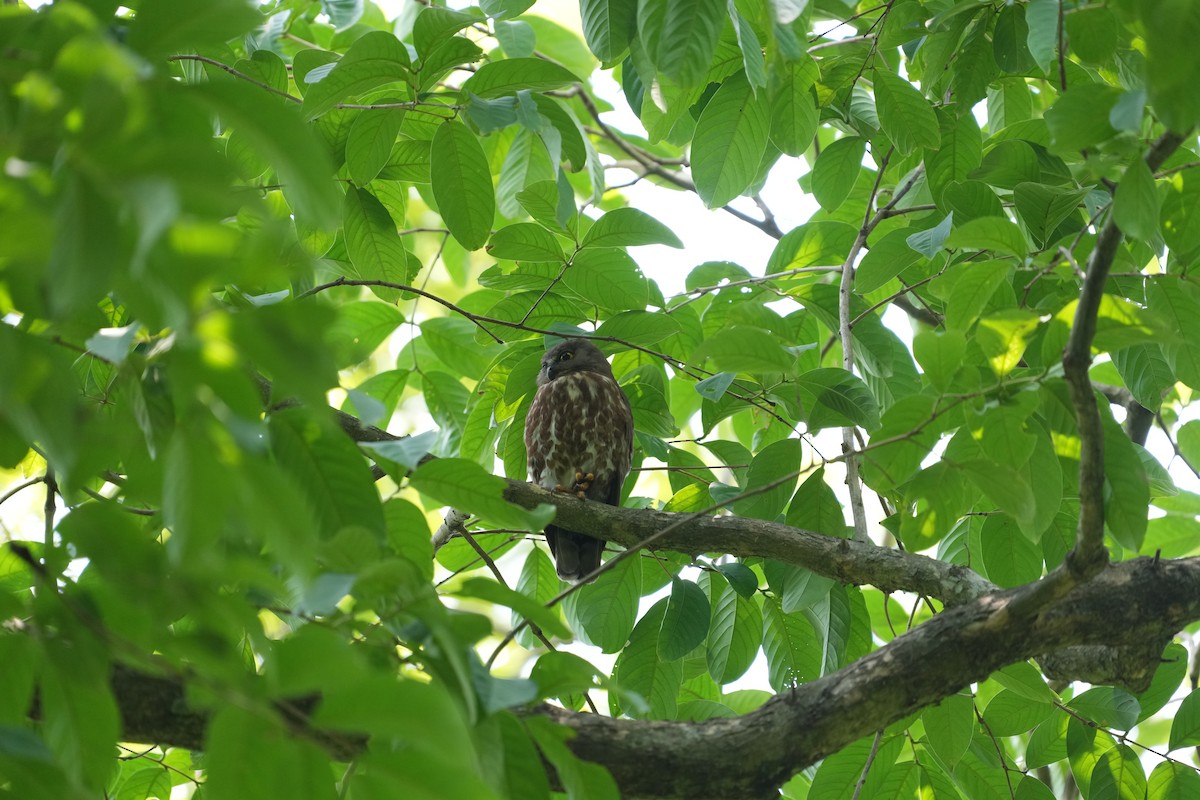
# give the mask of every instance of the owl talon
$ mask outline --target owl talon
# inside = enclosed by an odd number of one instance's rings
[[[583,499],[587,490],[588,490],[595,479],[594,473],[590,472],[585,474],[581,471],[576,471],[574,484],[571,490],[578,498]]]

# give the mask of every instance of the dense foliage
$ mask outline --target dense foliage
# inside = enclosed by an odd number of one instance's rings
[[[1185,692],[1200,601],[1200,495],[1186,490],[1200,464],[1200,424],[1187,406],[1200,378],[1200,188],[1200,5],[1186,0],[889,0],[580,0],[581,29],[539,15],[531,0],[487,0],[459,11],[409,0],[394,20],[363,0],[82,1],[0,6],[0,418],[0,795],[26,800],[95,797],[307,798],[716,796],[1010,798],[1200,797],[1191,747],[1200,744],[1200,694]],[[525,487],[524,423],[542,350],[563,335],[590,335],[606,351],[635,412],[635,460],[621,511]],[[687,192],[771,246],[769,259],[696,263],[678,291],[633,247],[694,244],[695,229],[671,229],[610,185],[632,174],[665,197]],[[579,587],[560,584],[537,533],[556,512],[559,522],[614,542],[600,577]],[[758,195],[776,167],[802,164],[789,205],[810,194],[820,210],[786,232]],[[889,308],[908,315],[911,331],[884,325]],[[729,687],[755,667],[763,689]]]

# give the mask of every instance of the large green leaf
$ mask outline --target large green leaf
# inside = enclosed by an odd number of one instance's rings
[[[706,575],[712,610],[711,624],[706,649],[706,657],[709,673],[720,685],[731,682],[744,674],[756,657],[763,639],[763,620],[758,598],[741,596],[725,579]]]
[[[404,82],[410,74],[408,53],[403,44],[391,33],[384,31],[372,31],[359,38],[331,68],[320,68],[309,73],[305,79],[310,85],[304,97],[304,117],[311,120],[331,110],[338,103],[383,85]]]
[[[462,90],[464,97],[469,93],[483,98],[493,98],[514,94],[523,90],[541,92],[560,89],[579,81],[578,77],[565,68],[550,61],[534,58],[517,58],[489,62],[478,69],[463,85]]]
[[[814,165],[812,175],[812,191],[819,204],[828,211],[833,211],[846,199],[863,168],[862,160],[865,154],[866,141],[858,137],[847,137],[834,142],[823,150]]]
[[[881,127],[900,153],[907,154],[920,147],[936,150],[941,142],[937,118],[932,108],[922,94],[907,81],[895,73],[877,69],[874,73],[874,85],[877,110]]]
[[[619,208],[606,213],[592,225],[583,238],[582,247],[621,247],[641,245],[662,244],[678,248],[684,245],[668,227],[644,212],[634,208]]]
[[[490,169],[479,141],[461,122],[449,121],[439,126],[434,136],[430,156],[430,174],[434,196],[437,200],[440,213],[454,237],[466,250],[474,250],[483,246],[489,236],[496,209]]]
[[[349,186],[343,206],[343,228],[347,253],[354,270],[353,277],[366,280],[377,280],[403,285],[408,281],[408,255],[391,216],[381,202],[367,190]],[[373,286],[373,290],[380,298],[394,302],[401,295],[397,289]]]
[[[583,0],[580,4],[583,32],[590,49],[602,62],[610,63],[621,57],[628,47],[630,40],[636,29],[637,9],[637,0]]]
[[[1185,131],[1200,123],[1200,99],[1194,91],[1200,76],[1200,65],[1192,58],[1180,58],[1181,54],[1190,53],[1189,49],[1200,31],[1200,8],[1187,0],[1165,0],[1161,2],[1139,0],[1133,4],[1145,32],[1148,88],[1151,101],[1164,124],[1175,131]]]
[[[769,122],[766,98],[755,94],[743,71],[725,80],[705,108],[698,121],[692,147],[692,175],[701,199],[708,208],[717,208],[728,203],[747,189],[756,176],[761,158],[767,143]]]
[[[552,506],[542,505],[533,511],[527,511],[504,500],[503,494],[507,484],[503,479],[488,473],[475,462],[456,458],[443,458],[426,462],[408,478],[413,487],[442,504],[479,516],[504,526],[539,531],[553,516]]]
[[[707,71],[716,49],[721,30],[726,21],[725,3],[720,0],[665,0],[655,4],[662,6],[660,27],[654,41],[647,43],[653,48],[652,56],[659,71],[682,86],[696,85]]]

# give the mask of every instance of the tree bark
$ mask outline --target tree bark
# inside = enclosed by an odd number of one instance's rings
[[[1003,666],[1049,652],[1100,646],[1139,657],[1118,659],[1121,681],[1136,691],[1147,687],[1162,650],[1176,632],[1200,617],[1200,557],[1173,561],[1144,558],[1105,567],[1097,576],[1032,613],[1026,599],[1039,591],[1037,583],[1007,591],[990,592],[951,608],[841,670],[778,695],[753,712],[736,718],[689,722],[622,720],[542,705],[520,713],[543,715],[575,732],[569,744],[578,756],[608,768],[626,798],[760,798],[770,796],[789,776],[853,742],[969,686]],[[113,680],[126,739],[202,749],[204,717],[187,708],[181,684],[119,668]],[[311,708],[307,699],[295,707]]]

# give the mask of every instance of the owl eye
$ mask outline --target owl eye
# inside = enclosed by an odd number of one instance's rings
[[[574,355],[574,353],[570,351],[565,351],[559,355],[558,360],[561,361],[568,361],[572,359]]]

